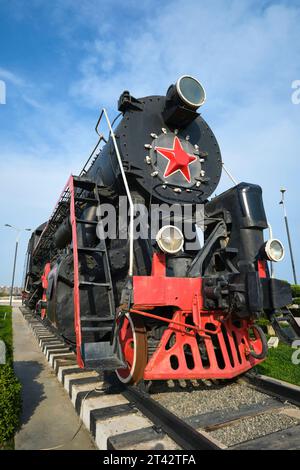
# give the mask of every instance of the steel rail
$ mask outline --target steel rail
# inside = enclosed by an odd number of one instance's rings
[[[125,390],[121,392],[123,396],[131,402],[156,426],[161,429],[174,441],[183,449],[188,450],[222,450],[213,440],[211,440],[203,433],[195,429],[187,423],[160,404],[152,399],[147,393],[143,392],[132,386],[128,386]]]

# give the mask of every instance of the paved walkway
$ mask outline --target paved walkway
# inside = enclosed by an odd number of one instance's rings
[[[49,366],[25,320],[20,310],[16,306],[13,310],[14,360],[15,372],[22,384],[23,411],[21,419],[21,427],[15,438],[15,450],[44,449],[71,450],[96,450],[88,432],[83,425],[76,436],[72,439],[79,427],[79,419],[66,392],[58,381],[54,373]]]

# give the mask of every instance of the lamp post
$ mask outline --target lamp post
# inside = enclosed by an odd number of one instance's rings
[[[297,279],[295,266],[292,248],[291,240],[288,222],[287,214],[285,204],[285,194],[286,190],[285,188],[281,188],[280,190],[282,195],[282,200],[278,203],[283,206],[284,218],[286,229],[289,247],[291,261],[293,273],[294,283],[297,284]]]
[[[14,257],[13,269],[11,286],[10,293],[10,306],[12,306],[13,289],[14,287],[15,273],[17,257],[18,247],[20,236],[23,231],[31,231],[31,229],[30,228],[20,229],[9,224],[5,224],[5,227],[8,227],[13,229],[16,230],[17,234]]]

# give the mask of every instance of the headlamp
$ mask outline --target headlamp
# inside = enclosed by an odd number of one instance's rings
[[[277,239],[270,239],[265,243],[264,248],[264,253],[267,259],[274,262],[278,262],[282,260],[284,257],[285,252],[284,247],[281,241]]]
[[[206,94],[204,89],[200,82],[194,78],[188,75],[184,75],[177,80],[176,85],[176,89],[177,93],[183,104],[193,109],[197,109],[205,102],[206,98]]]
[[[166,225],[161,228],[157,234],[156,241],[160,249],[165,253],[169,254],[173,254],[177,253],[182,249],[184,242],[184,237],[180,229],[175,226],[170,225]]]

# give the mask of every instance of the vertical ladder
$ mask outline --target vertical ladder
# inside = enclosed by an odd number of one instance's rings
[[[109,258],[105,238],[100,239],[99,247],[91,247],[82,245],[78,246],[77,228],[78,224],[89,225],[94,225],[96,230],[97,225],[102,223],[100,215],[97,211],[97,217],[94,221],[78,218],[76,215],[76,202],[87,202],[97,207],[101,204],[99,192],[100,188],[93,182],[83,177],[71,177],[70,182],[70,190],[71,194],[70,207],[72,231],[74,269],[74,314],[76,338],[76,346],[77,360],[80,367],[91,368],[95,368],[103,370],[113,370],[117,368],[125,367],[119,345],[106,340],[94,341],[93,342],[83,341],[83,338],[86,333],[111,333],[111,338],[114,327],[116,310],[115,305]],[[80,316],[80,291],[86,287],[105,288],[110,315],[101,318],[101,305],[98,306],[99,315],[93,316],[89,315],[85,316]],[[79,253],[92,254],[100,254],[103,262],[104,278],[104,282],[98,282],[81,280],[79,270]],[[86,197],[82,196],[87,190],[88,194],[93,193],[93,197]],[[93,323],[94,326],[85,326],[86,322]],[[103,226],[99,228],[103,232]]]

